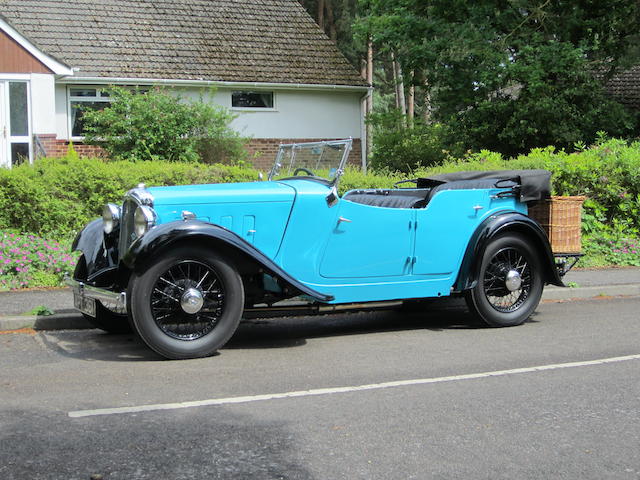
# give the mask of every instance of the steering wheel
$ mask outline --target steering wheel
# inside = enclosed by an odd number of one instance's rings
[[[305,173],[310,176],[315,176],[312,171],[302,167],[299,167],[298,169],[297,167],[293,173],[294,176],[296,176],[301,172]]]

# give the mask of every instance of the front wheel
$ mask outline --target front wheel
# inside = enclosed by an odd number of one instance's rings
[[[544,283],[542,266],[535,249],[525,237],[517,234],[505,234],[493,240],[487,247],[482,258],[475,287],[465,292],[465,299],[470,311],[478,316],[488,325],[496,327],[516,326],[525,322],[538,306],[543,291]]]
[[[237,328],[243,311],[244,299],[243,283],[235,267],[226,260],[203,248],[184,246],[167,252],[142,273],[132,275],[128,290],[132,319],[136,329],[142,339],[152,350],[169,359],[181,359],[205,357],[213,354],[228,341]]]

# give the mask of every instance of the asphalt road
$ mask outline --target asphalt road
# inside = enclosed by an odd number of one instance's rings
[[[259,321],[243,324],[229,345],[213,358],[184,361],[162,361],[131,336],[110,336],[93,330],[0,335],[0,479],[87,479],[98,473],[105,479],[522,479],[640,479],[640,297],[542,304],[531,321],[520,327],[494,330],[471,324],[463,309],[447,303],[437,305],[429,316],[391,312]],[[110,409],[130,406],[129,413]],[[204,405],[181,403],[204,401]]]

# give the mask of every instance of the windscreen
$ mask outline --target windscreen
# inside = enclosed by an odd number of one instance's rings
[[[281,145],[278,152],[275,165],[270,174],[269,179],[298,176],[311,176],[333,181],[339,173],[351,147],[351,140],[344,141],[318,142]]]

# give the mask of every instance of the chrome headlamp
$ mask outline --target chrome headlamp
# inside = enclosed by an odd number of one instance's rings
[[[145,205],[141,205],[136,208],[134,215],[134,232],[137,237],[142,237],[146,233],[155,225],[156,221],[156,216],[155,211],[151,208]]]
[[[105,234],[109,234],[113,232],[118,226],[120,221],[121,212],[120,206],[110,203],[103,207],[102,215],[103,223],[103,229]]]

